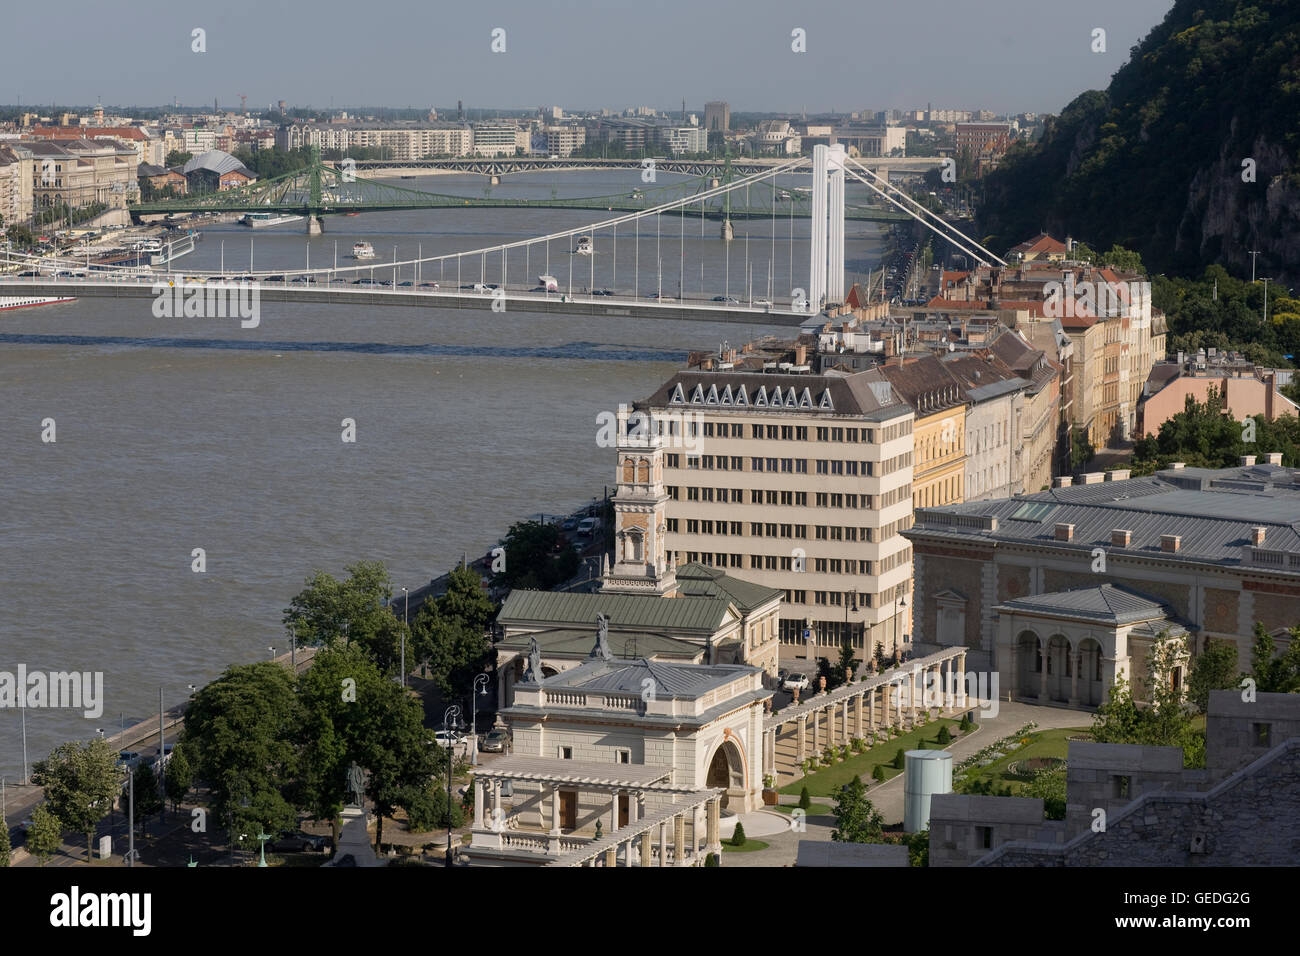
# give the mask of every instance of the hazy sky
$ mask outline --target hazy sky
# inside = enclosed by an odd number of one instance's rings
[[[581,0],[508,0],[435,3],[428,0],[293,0],[225,0],[221,3],[168,0],[71,0],[50,8],[28,2],[9,5],[0,24],[0,102],[115,104],[212,103],[237,107],[241,92],[258,108],[278,99],[319,108],[371,105],[497,107],[622,108],[639,105],[699,111],[706,100],[727,99],[734,110],[809,111],[939,107],[1057,112],[1081,90],[1104,87],[1138,41],[1170,10],[1173,0],[987,0]],[[206,53],[191,52],[193,29],[206,30]],[[793,53],[791,32],[805,30],[807,53]],[[1106,53],[1092,52],[1092,31],[1106,30]],[[492,31],[505,30],[505,53],[492,53]]]

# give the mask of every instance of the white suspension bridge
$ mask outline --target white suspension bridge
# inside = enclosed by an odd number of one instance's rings
[[[219,271],[159,271],[128,263],[106,265],[72,257],[29,256],[8,252],[0,278],[0,295],[103,297],[150,297],[174,287],[244,290],[253,282],[260,297],[272,301],[365,305],[409,305],[438,308],[471,308],[739,322],[796,325],[845,299],[845,177],[850,177],[954,246],[977,264],[1007,264],[1001,259],[836,146],[816,146],[810,159],[801,157],[686,197],[566,230],[465,251],[409,258],[339,264],[336,253],[329,265],[312,265],[309,252],[302,268],[255,270],[251,243],[247,270],[227,271],[223,256]],[[731,194],[743,195],[747,210],[751,191],[769,191],[772,209],[765,257],[746,234],[738,274],[732,278],[732,247],[741,245],[728,214]],[[811,205],[806,280],[796,287],[796,245],[792,203],[788,217],[778,216],[779,197],[791,187],[778,185],[777,178],[810,173]],[[721,237],[728,243],[721,275],[706,276],[703,254],[698,255],[699,281],[695,282],[697,244],[688,267],[688,223],[693,244],[696,218],[702,240],[710,217],[721,220]],[[780,218],[785,222],[789,289],[776,287]],[[631,288],[619,288],[619,231],[624,244],[622,282]],[[665,254],[670,265],[668,290],[664,286]],[[755,263],[764,268],[755,294]],[[643,279],[653,279],[653,292],[643,292]],[[671,259],[677,258],[675,289]],[[629,277],[627,245],[632,245]]]

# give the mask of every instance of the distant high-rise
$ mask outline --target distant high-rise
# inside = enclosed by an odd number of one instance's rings
[[[719,101],[705,103],[705,129],[709,131],[728,131],[730,127],[730,107],[727,102]]]
[[[464,116],[463,103],[460,99],[457,102],[457,122],[464,122]]]

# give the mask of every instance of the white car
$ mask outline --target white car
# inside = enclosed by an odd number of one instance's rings
[[[753,300],[752,305],[753,307],[768,308],[772,308],[772,302],[765,298],[761,298]]]
[[[783,689],[789,691],[798,690],[803,691],[808,689],[810,685],[810,680],[806,674],[792,673],[785,680],[782,685]]]
[[[435,741],[439,746],[451,748],[459,744],[462,738],[459,734],[445,730],[436,732],[435,737]]]

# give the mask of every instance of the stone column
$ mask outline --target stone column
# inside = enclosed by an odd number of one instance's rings
[[[916,695],[916,680],[917,674],[915,670],[909,670],[908,675],[908,707],[912,726],[915,726],[915,721],[918,701]]]
[[[877,688],[873,687],[866,692],[866,698],[868,729],[874,733],[876,726],[876,706]]]
[[[561,832],[560,805],[559,786],[552,785],[550,789],[550,799],[551,833],[558,836]]]
[[[685,816],[682,812],[673,817],[674,829],[674,866],[686,866],[685,852],[686,848],[685,837]]]
[[[498,820],[504,827],[504,817],[502,811],[501,801],[502,781],[498,780],[493,780],[493,814],[492,814],[494,825]]]
[[[719,828],[720,820],[720,798],[714,797],[707,802],[707,834],[706,838],[708,851],[721,854],[721,848]]]
[[[811,713],[812,721],[812,750],[814,754],[820,754],[821,750],[820,739],[820,719],[821,709],[817,708]]]
[[[843,732],[842,737],[842,741],[844,745],[850,744],[852,737],[849,720],[849,710],[850,698],[846,697],[842,702],[842,728]]]
[[[653,828],[648,828],[641,834],[640,859],[640,865],[643,867],[648,867],[652,865],[653,859]]]
[[[1079,682],[1079,676],[1082,664],[1082,655],[1081,651],[1076,651],[1071,655],[1069,649],[1065,652],[1072,657],[1073,668],[1072,669],[1070,691],[1068,702],[1070,706],[1077,706],[1079,703],[1078,686]]]
[[[475,790],[473,828],[482,829],[484,825],[484,809],[490,785],[486,779],[476,779],[474,784]]]
[[[805,743],[806,721],[806,715],[800,715],[797,720],[798,727],[797,732],[797,762],[801,764],[806,757]]]
[[[609,828],[607,832],[612,833],[619,828],[619,799],[620,791],[614,789],[611,793],[611,818]]]
[[[659,822],[659,832],[658,845],[659,849],[658,866],[662,867],[666,866],[667,844],[667,820]]]
[[[939,706],[941,713],[949,710],[952,706],[950,682],[951,684],[951,675],[950,659],[945,659],[938,664],[937,669],[939,680]]]
[[[690,854],[693,863],[698,863],[700,859],[702,838],[705,834],[705,827],[703,823],[705,808],[702,804],[696,806],[692,812]]]
[[[1047,683],[1050,646],[1047,639],[1041,639],[1041,660],[1040,685],[1038,699],[1038,703],[1047,703],[1049,699],[1047,688]]]
[[[617,857],[618,845],[607,847],[604,853],[605,860],[604,865],[608,868],[612,868],[617,866]]]
[[[965,709],[967,706],[967,698],[965,682],[965,675],[966,669],[965,665],[966,655],[964,651],[956,657],[957,677],[956,684],[958,700],[958,707]]]

